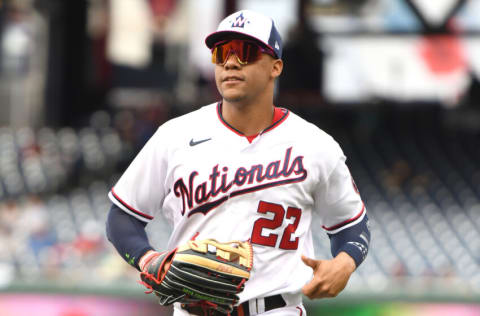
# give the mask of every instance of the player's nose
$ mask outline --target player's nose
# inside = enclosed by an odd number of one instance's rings
[[[224,67],[227,69],[231,69],[240,68],[241,66],[235,53],[233,52],[231,52],[227,58],[226,63],[225,61]]]

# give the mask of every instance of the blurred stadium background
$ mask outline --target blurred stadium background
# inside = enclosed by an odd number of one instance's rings
[[[350,168],[370,213],[373,238],[370,254],[338,298],[306,302],[310,315],[411,316],[480,316],[480,0],[291,0],[0,0],[0,315],[96,316],[101,315],[169,315],[170,311],[155,304],[155,298],[143,294],[136,271],[125,264],[105,238],[104,223],[110,204],[106,193],[156,128],[164,121],[218,100],[211,63],[203,39],[225,15],[243,8],[262,11],[275,19],[285,42],[285,68],[276,90],[276,105],[289,108],[333,135],[345,150]],[[153,242],[159,248],[166,244],[170,229],[159,219],[147,227]],[[328,238],[319,227],[316,243],[317,257],[330,258]]]

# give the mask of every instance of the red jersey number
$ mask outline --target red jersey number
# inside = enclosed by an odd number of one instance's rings
[[[257,212],[262,214],[273,213],[273,219],[263,218],[257,219],[254,224],[252,232],[251,241],[252,243],[266,246],[275,247],[279,236],[277,234],[271,233],[267,235],[262,235],[263,228],[274,230],[280,227],[285,219],[293,218],[293,223],[287,225],[284,230],[281,239],[279,247],[281,249],[290,250],[294,250],[298,248],[298,244],[299,238],[297,237],[292,241],[292,236],[295,232],[299,223],[301,215],[301,210],[293,207],[288,207],[286,212],[282,205],[263,201],[260,201],[258,207]]]

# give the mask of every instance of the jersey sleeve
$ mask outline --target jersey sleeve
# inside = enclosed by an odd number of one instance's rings
[[[166,193],[164,184],[167,171],[167,161],[166,156],[168,149],[164,129],[162,125],[150,139],[134,159],[115,185],[109,193],[109,199],[122,210],[138,219],[147,223],[152,220],[162,204]]]
[[[330,234],[334,234],[361,221],[365,215],[366,212],[364,204],[346,163],[346,158],[338,147],[339,154],[337,159],[332,164],[333,168],[325,180],[319,184],[315,196],[316,209],[319,213],[323,229]]]

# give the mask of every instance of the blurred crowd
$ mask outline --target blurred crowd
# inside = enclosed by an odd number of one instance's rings
[[[162,119],[161,109],[152,109],[140,111],[120,111],[114,116],[101,111],[92,115],[89,125],[77,130],[72,128],[43,128],[39,130],[4,128],[0,129],[0,150],[2,154],[0,161],[0,248],[0,284],[5,286],[14,281],[50,280],[57,281],[73,279],[84,280],[95,275],[105,283],[130,276],[135,277],[134,272],[116,253],[105,237],[105,219],[110,206],[107,194],[112,184],[151,135],[160,123],[157,119]]]

